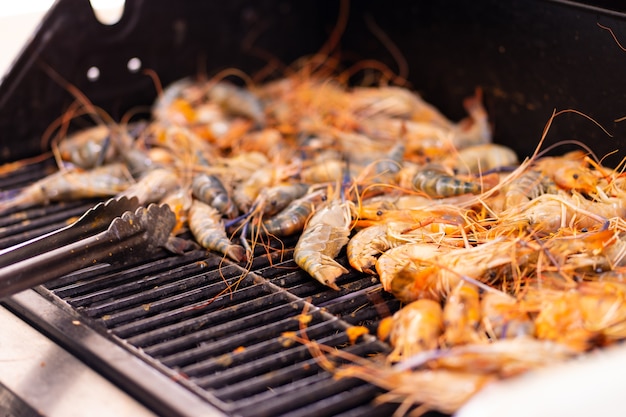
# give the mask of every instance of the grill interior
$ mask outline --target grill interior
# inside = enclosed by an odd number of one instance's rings
[[[303,416],[349,416],[390,415],[397,405],[372,402],[380,389],[356,379],[336,379],[321,368],[306,347],[283,336],[287,332],[299,332],[303,312],[311,316],[305,330],[309,338],[363,357],[390,349],[372,336],[381,318],[398,310],[398,302],[380,290],[378,281],[354,272],[339,278],[340,292],[321,286],[297,268],[290,256],[296,238],[258,248],[251,271],[204,251],[192,251],[180,256],[157,252],[140,264],[99,265],[70,274],[44,286],[6,299],[2,303],[157,412],[164,415]],[[614,134],[611,140],[590,120],[571,114],[556,119],[550,129],[545,146],[564,138],[585,142],[600,155],[625,147],[624,123],[616,122],[626,107],[625,82],[620,66],[626,55],[597,23],[610,27],[624,40],[624,16],[617,5],[546,1],[413,2],[406,0],[352,2],[341,42],[342,57],[351,62],[372,58],[395,70],[403,65],[372,27],[372,21],[394,42],[406,61],[410,85],[453,120],[463,117],[462,100],[481,86],[497,142],[511,146],[522,156],[531,154],[553,109],[575,108],[584,111]],[[183,77],[234,67],[253,73],[268,64],[268,55],[286,63],[319,50],[337,23],[340,6],[338,0],[284,1],[177,2],[165,0],[127,0],[121,22],[107,27],[96,22],[87,0],[59,0],[0,85],[0,162],[38,155],[49,149],[41,139],[46,129],[74,99],[44,68],[52,68],[118,121],[129,109],[152,103],[157,94],[153,82],[143,73],[127,69],[129,59],[139,57],[143,67],[155,71],[164,85]],[[95,204],[96,200],[58,203],[8,215],[0,219],[0,248],[5,248],[64,226]],[[1,176],[0,189],[4,196],[54,170],[53,161],[44,161]],[[371,332],[351,345],[345,329],[361,324]],[[97,81],[85,77],[91,66],[101,70]],[[594,74],[573,70],[587,61]],[[617,163],[622,155],[613,154],[606,163]]]

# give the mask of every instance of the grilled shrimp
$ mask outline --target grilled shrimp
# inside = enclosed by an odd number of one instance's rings
[[[245,249],[239,245],[233,244],[227,236],[224,225],[221,219],[221,214],[214,208],[198,200],[194,200],[189,211],[189,227],[197,242],[202,246],[207,249],[216,251],[225,255],[237,262],[245,261],[247,255]]]
[[[527,170],[507,184],[504,191],[504,209],[511,209],[515,210],[516,207],[520,207],[522,204],[534,199],[545,193],[554,193],[557,187],[548,177],[543,175],[540,171],[531,169]]]
[[[306,194],[300,198],[293,201],[281,211],[272,217],[263,221],[261,227],[266,234],[273,236],[284,237],[292,235],[303,230],[306,222],[317,206],[326,199],[326,192],[323,190],[318,190]]]
[[[376,262],[375,267],[377,273],[383,286],[386,291],[391,291],[392,282],[396,277],[404,268],[408,268],[412,272],[418,272],[418,266],[412,263],[412,259],[421,258],[431,258],[445,254],[449,249],[432,244],[420,243],[408,243],[388,250],[381,255]]]
[[[564,192],[557,194],[544,194],[530,201],[519,208],[518,212],[508,218],[509,222],[522,221],[528,223],[533,229],[544,234],[555,233],[561,228],[568,227],[580,230],[603,226],[610,218],[626,218],[626,206],[618,201],[591,201],[586,199],[579,194],[566,195]]]
[[[210,86],[207,93],[209,100],[219,104],[226,112],[236,116],[244,116],[254,121],[257,125],[263,127],[266,123],[266,117],[262,102],[255,94],[250,91],[226,82],[220,82]]]
[[[338,277],[349,272],[346,268],[337,262],[335,258],[347,243],[349,239],[351,218],[351,203],[333,200],[328,204],[317,210],[309,220],[295,247],[293,256],[296,263],[314,278],[320,282],[338,291],[340,289],[334,282]]]
[[[413,189],[423,192],[429,196],[437,198],[444,197],[450,197],[465,194],[477,194],[484,190],[480,183],[476,182],[463,181],[449,174],[441,167],[433,165],[429,165],[424,168],[419,170],[413,178],[412,183]]]
[[[363,229],[356,233],[349,241],[347,247],[347,255],[350,265],[359,272],[365,272],[373,275],[375,271],[371,269],[376,264],[377,256],[392,248],[400,245],[406,243],[404,240],[398,239],[393,235],[388,233],[389,228],[388,224],[371,225]]]
[[[173,236],[183,232],[188,224],[188,216],[193,200],[189,187],[180,187],[165,195],[159,203],[168,205],[176,217],[176,223],[172,231]]]
[[[452,168],[459,174],[476,174],[498,168],[515,166],[519,163],[517,155],[511,148],[502,145],[491,143],[486,143],[468,147],[460,150],[455,154],[445,159],[443,162],[447,167]]]
[[[120,194],[120,196],[137,197],[141,205],[158,202],[168,194],[174,191],[180,187],[180,179],[177,173],[169,169],[163,168],[157,168],[147,172],[135,183],[130,186]]]
[[[254,205],[258,204],[262,215],[264,216],[271,216],[275,215],[284,209],[293,201],[305,195],[310,188],[309,184],[298,182],[293,183],[282,183],[262,190],[257,199]]]
[[[442,308],[439,302],[427,299],[419,299],[405,306],[394,314],[392,317],[384,319],[380,326],[384,328],[388,326],[389,338],[390,342],[394,349],[387,357],[389,361],[396,362],[422,352],[435,349],[439,346],[439,338],[442,334],[444,325]],[[386,340],[385,332],[379,332],[379,336]],[[383,322],[390,320],[391,324]]]
[[[218,177],[214,175],[202,174],[197,174],[192,181],[192,195],[197,199],[217,209],[220,213],[230,219],[232,219],[236,217],[238,213],[237,207],[232,200],[224,185]]]
[[[561,156],[545,157],[539,159],[535,161],[536,169],[540,170],[543,174],[553,179],[557,186],[567,191],[572,190],[588,194],[597,192],[597,188],[600,184],[602,177],[601,172],[591,169],[590,164],[590,160],[583,151],[576,150]]]
[[[71,170],[59,171],[33,183],[26,187],[17,191],[16,195],[0,201],[0,214],[13,210],[22,209],[50,203],[54,201],[75,200],[86,198],[107,197],[112,197],[127,189],[132,183],[132,179],[125,166],[120,163],[113,163],[86,171],[77,168]]]
[[[525,304],[506,294],[495,292],[487,292],[482,295],[481,302],[481,329],[493,339],[500,339],[515,338],[523,336],[532,336],[535,330],[535,326],[527,310],[524,306]]]
[[[398,298],[403,301],[410,301],[424,297],[436,299],[447,296],[454,287],[462,280],[478,283],[484,281],[487,272],[520,260],[524,261],[529,254],[534,253],[536,249],[526,245],[518,245],[517,241],[495,240],[474,247],[449,250],[443,255],[438,248],[408,254],[408,262],[400,267],[395,266],[396,273],[386,274],[384,286]],[[377,271],[381,260],[387,254],[400,248],[396,248],[389,251],[378,260]]]
[[[68,136],[60,141],[57,148],[59,154],[64,161],[67,161],[81,168],[86,169],[112,162],[118,155],[118,149],[110,143],[111,129],[106,125],[101,124],[96,126],[78,131],[78,132]]]
[[[510,339],[497,340],[487,343],[478,343],[455,347],[443,352],[427,362],[428,367],[434,369],[443,369],[451,371],[469,372],[477,374],[493,374],[499,377],[511,377],[525,372],[543,367],[575,357],[579,352],[561,344],[548,341],[538,340],[529,336]]]
[[[377,401],[403,403],[394,414],[394,417],[403,416],[409,411],[410,407],[419,405],[415,411],[420,414],[430,410],[435,410],[447,414],[452,414],[460,408],[487,384],[498,379],[495,375],[456,371],[451,371],[443,369],[429,370],[398,370],[393,367],[369,364],[365,366],[359,365],[348,365],[338,369],[335,373],[335,377],[356,377],[384,389],[388,392],[377,397]]]
[[[472,284],[462,281],[453,288],[445,303],[443,310],[443,315],[444,331],[442,339],[444,345],[451,346],[477,342],[481,340],[478,329],[481,319],[480,297],[478,287]]]

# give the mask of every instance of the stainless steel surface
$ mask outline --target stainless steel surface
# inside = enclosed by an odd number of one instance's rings
[[[25,416],[40,413],[47,416],[79,417],[90,416],[119,416],[146,417],[156,415],[63,349],[6,309],[0,306],[0,386],[0,411],[12,410],[13,415]],[[17,413],[14,407],[16,403],[21,404]],[[81,326],[78,322],[73,325]]]

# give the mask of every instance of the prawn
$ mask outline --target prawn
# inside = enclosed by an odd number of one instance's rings
[[[493,341],[489,343],[476,343],[462,346],[454,347],[435,356],[424,364],[432,369],[439,369],[451,371],[466,372],[474,374],[487,374],[496,375],[501,378],[506,378],[518,375],[525,372],[543,367],[575,357],[579,352],[561,344],[550,341],[538,340],[529,336],[512,339],[505,339]]]
[[[86,171],[78,168],[60,171],[45,177],[17,191],[15,195],[0,201],[0,213],[5,213],[12,210],[24,209],[49,203],[54,201],[75,200],[87,198],[106,197],[112,197],[127,189],[132,183],[132,179],[125,166],[121,163],[113,163]],[[10,190],[9,194],[14,193]]]
[[[336,378],[356,377],[388,391],[376,398],[376,402],[398,402],[402,404],[392,416],[396,417],[403,416],[408,412],[411,406],[419,405],[412,413],[418,415],[430,410],[434,410],[447,414],[453,414],[486,385],[498,379],[495,375],[445,370],[446,369],[422,370],[397,370],[392,367],[370,364],[365,366],[359,365],[347,365],[338,369],[335,373]]]
[[[422,352],[436,349],[439,345],[439,338],[443,332],[444,327],[442,307],[439,302],[428,299],[419,299],[408,304],[395,313],[392,317],[384,318],[379,327],[389,329],[388,339],[394,349],[387,357],[388,361],[395,362]],[[379,337],[386,339],[386,334],[379,332]],[[390,320],[391,324],[385,323]]]
[[[155,168],[146,173],[136,182],[124,190],[119,196],[136,197],[141,205],[158,202],[167,195],[180,187],[180,177],[172,170],[164,168]]]
[[[561,156],[540,158],[535,161],[536,168],[546,175],[553,179],[556,185],[560,188],[567,191],[576,191],[588,194],[597,192],[597,188],[603,176],[601,172],[590,168],[592,161],[583,151],[577,150]]]
[[[459,174],[476,174],[500,168],[516,166],[519,162],[516,152],[507,146],[491,143],[485,143],[471,146],[460,150],[455,154],[449,157],[444,159],[443,164],[448,167],[455,170]]]
[[[288,204],[284,209],[272,217],[263,221],[260,227],[268,235],[284,237],[292,235],[303,230],[306,222],[319,204],[326,200],[326,192],[323,190],[319,190],[310,192]]]
[[[443,167],[430,164],[419,170],[412,179],[412,186],[414,190],[422,192],[429,196],[434,198],[449,197],[467,194],[477,194],[483,191],[484,187],[480,183],[461,180],[449,174]]]
[[[452,290],[445,303],[443,310],[443,321],[445,330],[442,336],[442,344],[449,346],[478,342],[483,339],[478,331],[481,319],[480,296],[478,286],[462,281],[461,280]]]
[[[207,249],[216,251],[225,255],[236,262],[241,262],[245,260],[247,256],[246,251],[242,246],[233,244],[227,236],[224,225],[221,219],[221,215],[218,210],[198,200],[194,200],[189,210],[188,217],[189,227],[196,241],[203,247]]]
[[[352,202],[334,200],[315,211],[307,223],[294,249],[293,258],[297,265],[318,281],[335,290],[340,290],[335,281],[338,277],[349,272],[345,267],[338,263],[335,259],[343,247],[347,244],[349,240],[352,211]]]
[[[372,268],[375,264],[377,259],[376,256],[392,248],[400,245],[406,243],[404,240],[398,239],[393,235],[388,233],[390,225],[382,224],[367,227],[357,232],[349,241],[347,245],[347,255],[350,265],[359,272],[365,272],[369,274],[375,274]]]
[[[535,329],[535,325],[529,313],[524,307],[525,304],[513,297],[505,293],[499,292],[485,292],[482,296],[480,301],[481,317],[481,331],[487,334],[490,338],[494,340],[534,335]]]
[[[429,258],[445,254],[449,249],[435,245],[423,243],[408,243],[388,250],[381,255],[376,262],[375,268],[383,287],[387,291],[391,291],[392,282],[404,268],[408,268],[412,272],[418,272],[418,266],[411,262],[411,260],[420,257]],[[401,301],[404,297],[399,297]]]
[[[188,223],[188,214],[192,204],[193,200],[189,187],[180,187],[170,192],[161,199],[160,203],[168,205],[176,217],[176,223],[172,231],[173,235],[181,234],[185,229],[185,227]]]
[[[266,123],[265,111],[261,100],[252,92],[230,83],[224,82],[219,82],[209,86],[207,93],[207,97],[211,101],[219,104],[226,112],[236,116],[244,116],[254,121],[259,126],[263,127]]]
[[[194,176],[191,187],[193,197],[215,208],[223,215],[230,219],[232,219],[236,217],[238,213],[238,208],[232,200],[221,180],[217,176],[202,173]]]
[[[404,301],[409,301],[424,297],[436,299],[447,296],[454,287],[462,280],[478,283],[485,279],[487,272],[513,263],[516,258],[523,258],[536,250],[528,245],[520,245],[516,240],[495,240],[473,247],[458,249],[449,249],[443,253],[437,248],[413,253],[409,253],[407,262],[399,268],[395,267],[396,273],[387,273],[385,287],[397,297]]]
[[[516,210],[516,207],[520,207],[522,204],[534,199],[545,193],[555,193],[557,187],[548,177],[543,175],[540,171],[531,169],[524,172],[507,183],[504,190],[504,209]]]
[[[310,185],[306,183],[298,182],[292,183],[283,183],[263,189],[252,206],[259,206],[262,216],[271,216],[275,215],[284,209],[293,201],[303,196],[309,191]]]

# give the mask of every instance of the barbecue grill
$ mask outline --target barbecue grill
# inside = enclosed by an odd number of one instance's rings
[[[305,333],[310,339],[364,357],[391,349],[373,336],[379,321],[399,308],[398,301],[383,292],[376,279],[353,271],[339,279],[340,292],[324,287],[299,270],[291,258],[294,237],[282,247],[257,252],[251,272],[204,250],[192,250],[178,256],[158,248],[144,254],[97,263],[1,300],[10,335],[22,336],[12,349],[37,357],[30,345],[40,342],[54,353],[38,363],[39,371],[17,383],[10,373],[0,375],[0,410],[18,416],[54,414],[56,401],[23,384],[38,384],[40,375],[71,390],[73,376],[66,368],[80,369],[104,398],[123,399],[128,415],[209,416],[357,416],[390,415],[397,405],[373,402],[380,389],[357,379],[336,379],[320,367],[307,348],[284,336],[286,332],[301,332],[302,314],[311,315]],[[617,164],[625,149],[624,123],[616,122],[626,111],[626,89],[620,67],[626,55],[604,27],[612,28],[618,38],[626,39],[625,15],[611,2],[584,4],[562,1],[461,1],[421,2],[395,0],[352,2],[341,42],[341,56],[347,63],[373,58],[396,70],[409,69],[408,78],[415,89],[452,119],[463,117],[462,99],[482,88],[497,142],[511,146],[521,155],[531,155],[553,110],[576,109],[590,116],[610,132],[612,138],[589,119],[572,113],[556,117],[547,135],[546,146],[564,139],[585,142],[600,156],[621,148],[622,152],[608,156],[607,164]],[[157,96],[154,82],[142,69],[155,71],[163,86],[188,75],[209,74],[232,66],[252,74],[267,65],[270,57],[288,63],[318,50],[335,26],[342,7],[337,0],[193,2],[127,0],[122,18],[112,26],[98,23],[87,0],[59,0],[47,15],[0,85],[0,161],[7,162],[39,155],[48,149],[40,143],[44,131],[75,100],[59,80],[68,80],[96,104],[118,120],[131,109],[140,117]],[[0,248],[6,248],[62,228],[100,201],[61,202],[14,213],[0,219]],[[0,177],[0,190],[11,190],[44,177],[54,166],[46,160]],[[97,395],[72,403],[78,414],[97,404],[106,408]],[[354,325],[366,326],[371,332],[351,344],[345,330]],[[87,117],[72,124],[74,130],[90,124]],[[563,145],[554,151],[561,153],[569,149]],[[347,266],[344,254],[338,260]]]

